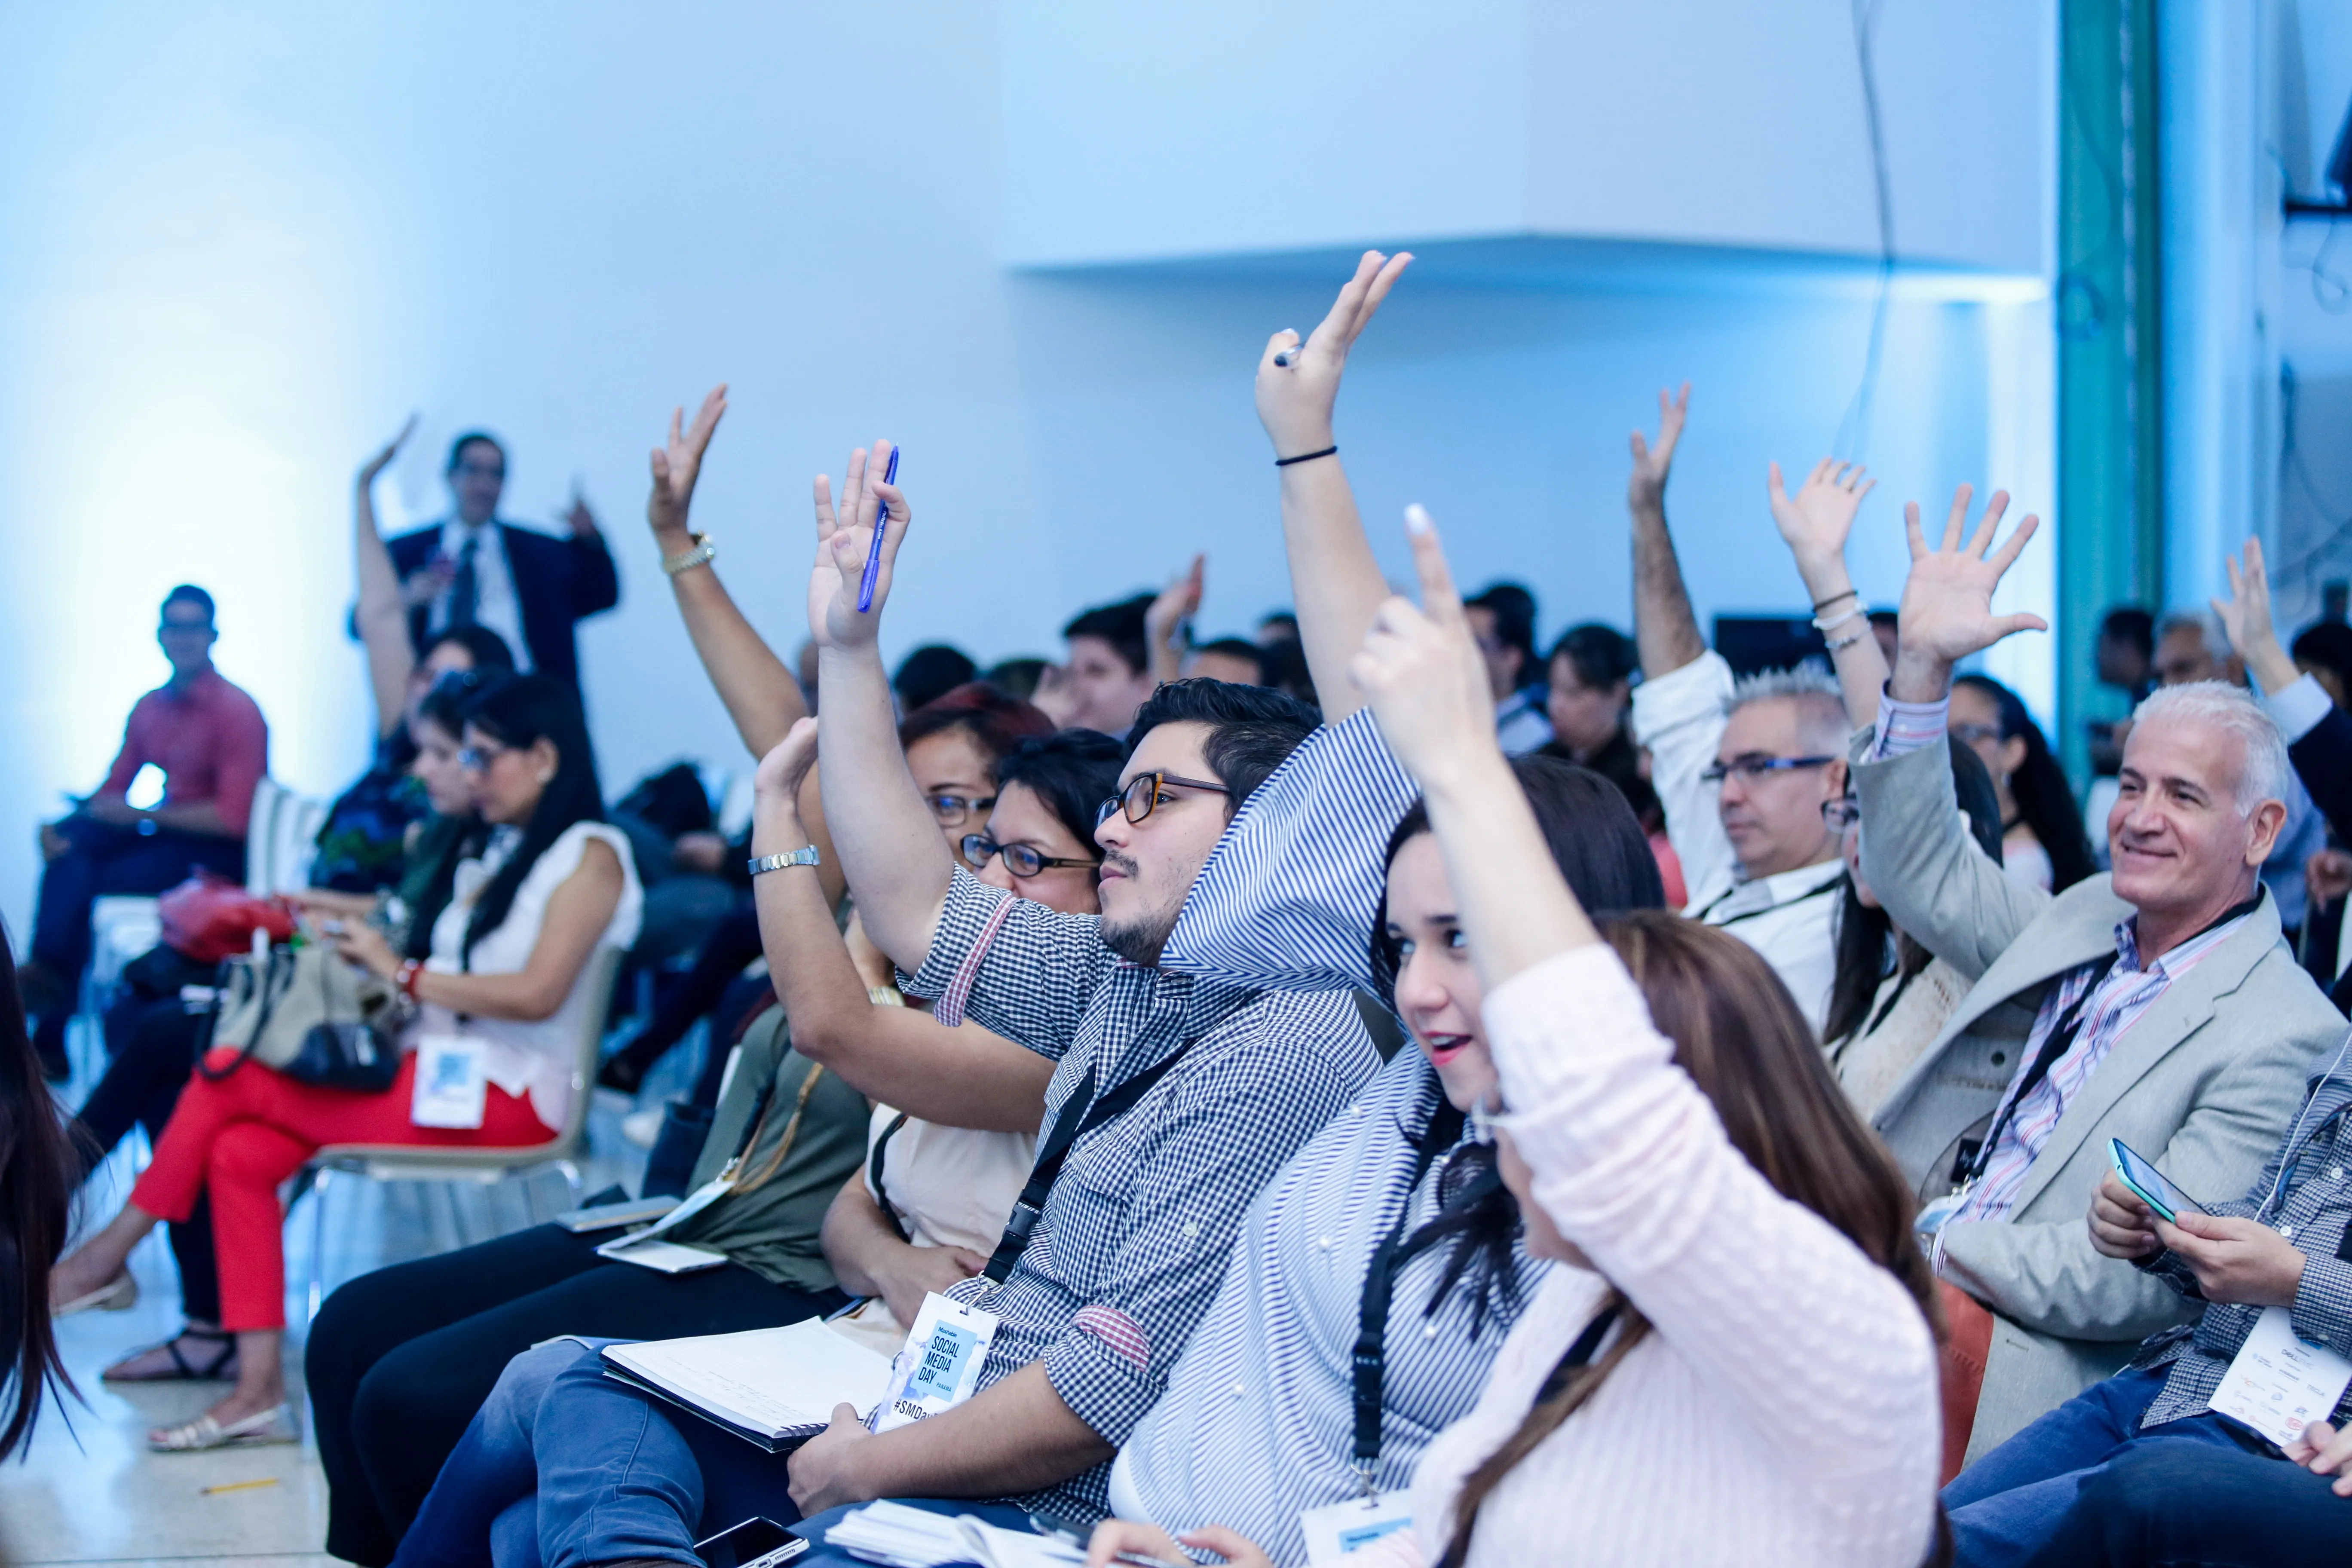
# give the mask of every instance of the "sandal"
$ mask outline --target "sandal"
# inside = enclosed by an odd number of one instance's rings
[[[139,1301],[139,1289],[136,1281],[127,1268],[105,1286],[53,1308],[52,1317],[63,1317],[92,1310],[118,1311],[131,1309]]]
[[[230,1331],[185,1327],[174,1337],[135,1352],[101,1373],[101,1381],[125,1383],[190,1381],[204,1382],[232,1382],[236,1381],[236,1336]],[[121,1370],[131,1363],[160,1350],[169,1354],[173,1369],[155,1373],[128,1373]],[[203,1341],[219,1347],[202,1365],[193,1364],[180,1346],[183,1340]]]
[[[199,1451],[224,1447],[299,1443],[290,1403],[280,1404],[224,1426],[209,1412],[183,1426],[150,1432],[147,1447],[156,1452]]]

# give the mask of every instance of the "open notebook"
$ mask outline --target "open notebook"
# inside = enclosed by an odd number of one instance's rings
[[[711,1421],[772,1453],[794,1446],[825,1428],[837,1404],[848,1403],[866,1417],[883,1395],[891,1372],[891,1359],[831,1331],[820,1319],[812,1318],[787,1327],[609,1346],[602,1351],[607,1374]]]

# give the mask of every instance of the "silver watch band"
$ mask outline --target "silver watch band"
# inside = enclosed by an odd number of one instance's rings
[[[748,872],[754,877],[768,872],[795,866],[817,867],[821,859],[817,847],[812,844],[792,852],[751,858],[747,863]]]

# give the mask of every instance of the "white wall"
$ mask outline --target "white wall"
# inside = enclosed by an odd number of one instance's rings
[[[887,641],[955,640],[982,658],[1049,651],[1072,610],[1155,583],[1195,547],[1212,553],[1205,630],[1238,629],[1288,595],[1248,377],[1266,332],[1318,317],[1347,263],[1315,254],[1271,268],[1007,270],[1005,231],[1020,213],[1000,124],[1026,72],[1031,7],[945,1],[670,8],[530,0],[487,9],[433,0],[394,10],[250,4],[160,8],[102,3],[0,12],[12,88],[0,100],[0,709],[15,743],[0,753],[0,908],[21,933],[31,910],[31,822],[100,774],[131,700],[163,674],[150,636],[163,590],[194,578],[221,599],[220,664],[271,716],[274,771],[299,788],[331,792],[361,765],[371,724],[357,653],[342,637],[352,468],[416,408],[423,432],[380,494],[420,518],[437,509],[439,449],[455,429],[485,424],[511,444],[510,514],[545,520],[578,478],[604,518],[623,568],[624,607],[583,629],[587,689],[610,790],[673,755],[735,759],[637,521],[646,458],[672,406],[725,377],[736,390],[698,509],[730,583],[779,646],[799,638],[808,477],[877,434],[903,439],[918,522]],[[1457,258],[1405,284],[1365,343],[1342,405],[1341,437],[1386,560],[1402,572],[1394,519],[1412,499],[1439,512],[1466,579],[1517,574],[1542,595],[1547,632],[1588,616],[1625,620],[1624,441],[1663,384],[1696,381],[1694,426],[1670,496],[1701,610],[1795,608],[1801,596],[1760,504],[1765,461],[1801,468],[1828,447],[1860,376],[1869,288],[1851,271],[1794,277],[1752,252],[1685,247],[1606,253],[1578,269]],[[1940,500],[1997,458],[2028,475],[2019,506],[2040,504],[2033,288],[1906,279],[1893,312],[1869,457],[1885,481],[1864,514],[1860,577],[1888,599],[1901,576],[1900,500]],[[1477,79],[1402,68],[1479,39],[1480,19],[1423,9],[1391,16],[1386,56],[1348,55],[1357,114],[1391,114],[1401,81],[1432,89],[1423,127],[1475,116]],[[1365,240],[1422,239],[1430,188],[1487,178],[1483,162],[1432,155],[1392,179],[1421,205],[1317,218]],[[1156,102],[1170,143],[1249,106],[1160,87],[1149,72],[1126,88]],[[1079,141],[1024,150],[1060,167],[1072,207],[1128,195]],[[1259,17],[1271,40],[1248,88],[1298,73],[1300,2]],[[1159,59],[1169,76],[1220,65],[1208,45]],[[1755,132],[1745,110],[1707,132],[1719,143]],[[1156,40],[1139,6],[1116,14]]]

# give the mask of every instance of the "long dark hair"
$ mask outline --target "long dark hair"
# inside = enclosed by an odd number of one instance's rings
[[[1942,1332],[1934,1277],[1912,1233],[1914,1194],[1892,1155],[1864,1124],[1829,1070],[1811,1028],[1780,977],[1754,950],[1723,931],[1666,913],[1644,910],[1601,920],[1601,934],[1633,974],[1656,1026],[1675,1046],[1674,1058],[1711,1102],[1728,1141],[1781,1196],[1812,1211],[1904,1285],[1934,1333]],[[1582,1406],[1648,1331],[1648,1322],[1622,1294],[1612,1290],[1607,1303],[1621,1311],[1619,1333],[1608,1351],[1587,1366],[1568,1373],[1500,1447],[1466,1477],[1455,1503],[1456,1528],[1440,1568],[1462,1568],[1481,1506],[1504,1477]]]
[[[1087,853],[1100,858],[1093,837],[1099,803],[1116,793],[1126,750],[1120,742],[1097,731],[1073,727],[1045,737],[1025,739],[996,765],[995,781],[1000,791],[1017,784],[1029,789],[1068,830]]]
[[[476,942],[505,921],[522,881],[542,853],[574,823],[603,819],[603,801],[593,753],[576,696],[562,682],[535,673],[489,682],[465,705],[462,722],[507,748],[526,749],[545,738],[559,753],[555,775],[548,782],[517,847],[480,894],[467,923],[460,955],[469,955]],[[429,950],[432,929],[453,895],[456,867],[461,859],[481,854],[489,838],[488,824],[477,824],[436,867],[412,921],[409,945],[412,957]]]
[[[1970,686],[1995,702],[2001,741],[2022,738],[2026,748],[2023,761],[2009,779],[2010,790],[2020,816],[2051,860],[2053,892],[2061,892],[2093,875],[2097,869],[2085,826],[2066,775],[2043,734],[2017,694],[2000,681],[1980,674],[1961,675],[1954,684]]]
[[[1933,955],[1906,933],[1896,932],[1885,910],[1864,905],[1849,879],[1843,889],[1836,927],[1834,979],[1822,1039],[1826,1043],[1844,1042],[1866,1029],[1879,987],[1891,972],[1906,985],[1931,963]],[[1996,865],[2002,860],[2002,834],[1998,798],[1990,773],[1970,747],[1948,735],[1947,742],[1958,805],[1979,845]]]
[[[1590,769],[1552,757],[1529,755],[1509,761],[1558,868],[1584,907],[1594,910],[1662,910],[1665,904],[1662,879],[1640,823],[1617,786]],[[1500,1181],[1491,1143],[1473,1143],[1448,1163],[1441,1178],[1441,1208],[1407,1240],[1414,1251],[1452,1238],[1454,1246],[1424,1313],[1433,1314],[1457,1284],[1466,1281],[1473,1295],[1473,1331],[1490,1315],[1507,1317],[1517,1292],[1513,1247],[1521,1229],[1517,1204]],[[1378,994],[1393,1011],[1401,947],[1388,933],[1386,888],[1371,937],[1371,966]],[[1386,848],[1385,863],[1391,869],[1405,844],[1431,829],[1425,802],[1417,801],[1398,824]],[[1418,1128],[1403,1130],[1409,1142],[1419,1137]],[[1443,1106],[1443,1089],[1425,1113]]]
[[[12,948],[5,928],[0,928],[0,1459],[28,1442],[47,1391],[75,1392],[56,1342],[49,1302],[49,1275],[68,1237],[73,1161],[27,1032]]]

